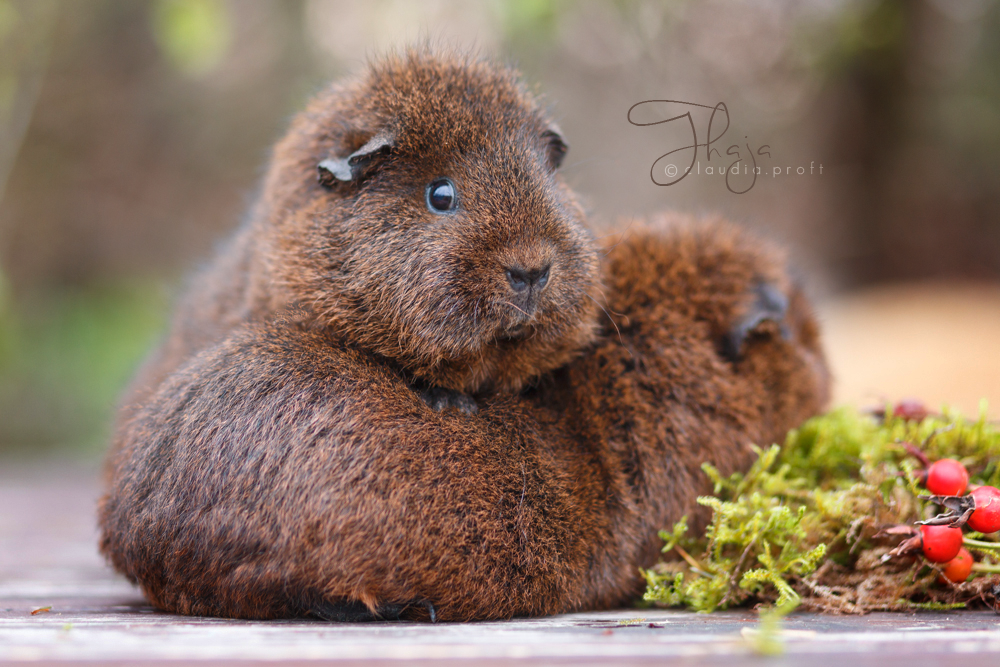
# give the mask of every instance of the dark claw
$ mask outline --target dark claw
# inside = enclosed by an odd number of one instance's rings
[[[344,600],[339,602],[324,602],[310,609],[308,613],[324,621],[335,622],[359,622],[392,621],[402,620],[404,612],[411,607],[421,607],[429,612],[431,623],[436,622],[436,614],[433,604],[428,601],[424,600],[403,604],[388,603],[380,605],[373,614],[361,601],[351,600]]]
[[[780,333],[786,340],[790,338],[790,332],[784,320],[788,307],[788,297],[774,285],[768,283],[758,282],[753,289],[753,302],[745,315],[733,327],[724,341],[723,352],[727,359],[734,362],[740,360],[743,345],[752,332],[764,321],[774,321],[780,325]]]
[[[434,607],[432,603],[426,600],[416,603],[420,606],[424,607],[429,613],[431,622],[436,624],[436,612]]]
[[[457,409],[466,414],[474,414],[478,412],[478,406],[476,402],[472,397],[465,393],[438,387],[430,387],[420,391],[421,396],[426,403],[435,410],[439,412],[449,408]]]
[[[400,616],[405,609],[406,605],[388,604],[380,605],[374,614],[361,601],[351,600],[345,600],[338,602],[325,602],[310,609],[309,613],[324,621],[335,622],[370,622],[382,620],[399,620]]]

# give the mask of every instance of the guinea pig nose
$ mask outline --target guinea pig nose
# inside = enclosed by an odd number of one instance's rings
[[[511,267],[506,270],[506,276],[512,288],[515,292],[522,292],[532,287],[542,290],[549,280],[550,264],[543,267],[531,269],[526,269],[519,267]]]

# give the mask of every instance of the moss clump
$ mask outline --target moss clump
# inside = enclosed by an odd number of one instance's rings
[[[861,613],[870,611],[961,607],[974,600],[990,600],[995,579],[979,575],[962,584],[939,584],[939,570],[918,556],[899,557],[882,564],[880,560],[900,539],[880,534],[881,529],[894,524],[907,524],[934,515],[934,508],[917,497],[925,492],[918,483],[919,462],[906,450],[906,442],[923,450],[931,460],[948,457],[960,460],[969,471],[972,483],[1000,485],[1000,430],[984,417],[972,422],[948,411],[917,421],[865,414],[845,408],[814,418],[789,433],[784,444],[756,450],[759,457],[749,471],[724,478],[708,463],[702,467],[714,483],[714,494],[697,500],[712,509],[712,520],[702,535],[690,535],[684,518],[662,534],[666,559],[643,573],[647,582],[645,600],[669,606],[683,606],[706,612],[752,602],[772,603],[781,611],[800,606],[823,611]],[[972,533],[988,546],[972,552],[990,555],[991,538]],[[976,566],[980,573],[994,567],[987,556]]]

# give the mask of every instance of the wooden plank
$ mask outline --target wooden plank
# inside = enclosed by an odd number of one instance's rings
[[[692,664],[758,665],[755,613],[743,610],[705,615],[670,610],[632,609],[490,623],[452,624],[383,623],[335,624],[312,621],[257,622],[171,616],[150,608],[132,586],[111,571],[97,554],[94,508],[98,493],[96,469],[53,466],[7,467],[0,468],[0,662],[81,661],[104,664],[175,664],[201,661],[207,664],[254,664],[329,661],[345,664],[406,660],[408,664],[509,664],[663,664],[671,659]],[[785,621],[780,637],[785,652],[767,665],[892,665],[945,664],[961,653],[961,664],[1000,664],[1000,617],[990,612],[953,612],[949,613],[881,614],[859,617],[796,614]],[[32,610],[51,606],[51,610],[33,615]]]

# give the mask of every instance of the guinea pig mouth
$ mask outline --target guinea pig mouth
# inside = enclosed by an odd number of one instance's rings
[[[497,339],[503,341],[520,341],[528,339],[535,334],[535,328],[530,322],[521,322],[505,328],[498,332]]]

